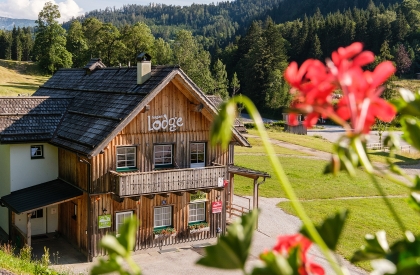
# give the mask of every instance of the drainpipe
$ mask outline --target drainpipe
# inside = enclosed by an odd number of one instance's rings
[[[92,247],[91,243],[92,243],[91,239],[92,235],[92,207],[90,198],[91,192],[91,163],[88,161],[78,156],[80,162],[87,164],[88,172],[88,178],[87,176],[88,182],[88,186],[87,190],[89,199],[87,206],[88,212],[88,219],[87,224],[88,222],[87,231],[87,260],[88,262],[92,262],[93,257],[92,256]]]

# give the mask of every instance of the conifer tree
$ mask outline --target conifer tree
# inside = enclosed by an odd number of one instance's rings
[[[229,95],[228,92],[229,83],[228,80],[225,65],[218,59],[215,63],[213,67],[214,88],[214,90],[213,94],[219,95],[222,99],[227,99]]]

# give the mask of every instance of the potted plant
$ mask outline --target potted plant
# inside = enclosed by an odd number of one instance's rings
[[[175,237],[177,233],[177,231],[172,227],[165,227],[167,228],[155,229],[153,233],[154,233],[154,237],[155,239],[162,238]]]
[[[189,232],[190,234],[203,232],[211,230],[207,222],[200,222],[200,223],[189,225]]]

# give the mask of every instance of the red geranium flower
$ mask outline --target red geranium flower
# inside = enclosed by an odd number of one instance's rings
[[[332,54],[332,60],[327,60],[327,66],[317,60],[311,59],[304,62],[299,69],[295,61],[291,63],[285,72],[285,79],[299,92],[292,104],[292,110],[297,110],[308,115],[303,125],[310,127],[316,124],[320,116],[332,118],[344,126],[350,119],[351,127],[355,133],[368,133],[376,118],[389,123],[397,113],[394,107],[386,101],[380,98],[383,89],[377,88],[395,72],[395,67],[388,61],[380,63],[373,72],[363,71],[362,67],[374,61],[374,54],[369,51],[362,51],[363,47],[361,43],[356,42],[347,47],[341,47]],[[343,93],[336,110],[332,107],[331,94],[336,89],[341,89]],[[297,124],[296,115],[289,115],[289,122],[293,125]]]
[[[300,253],[300,259],[302,264],[299,268],[299,275],[311,275],[309,274],[317,275],[324,275],[325,273],[324,269],[319,265],[309,260],[306,254],[312,244],[310,240],[300,234],[295,234],[293,235],[278,236],[278,243],[274,246],[273,250],[287,257],[289,255],[289,251],[294,248],[299,247]]]

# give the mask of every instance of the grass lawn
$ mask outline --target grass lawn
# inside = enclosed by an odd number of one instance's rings
[[[333,143],[327,140],[318,137],[305,135],[297,135],[278,131],[268,130],[268,134],[270,138],[314,149],[325,152],[332,153],[333,151]],[[417,164],[420,160],[420,153],[416,153],[400,152],[395,155],[395,157],[390,159],[393,163],[409,165],[413,164]],[[387,152],[377,151],[374,150],[369,152],[369,156],[373,162],[387,163]],[[249,129],[248,132],[252,135],[259,135],[255,129]]]
[[[345,209],[349,209],[349,216],[346,222],[345,227],[339,242],[338,249],[338,253],[350,260],[352,254],[364,244],[364,236],[367,234],[373,234],[382,229],[386,230],[388,242],[391,243],[396,240],[402,238],[403,234],[394,220],[384,202],[381,198],[361,198],[363,199],[339,200],[329,200],[307,201],[302,202],[306,212],[313,221],[318,224],[326,217],[333,214],[338,210]],[[420,233],[420,218],[418,214],[408,207],[403,198],[390,198],[391,202],[408,230],[410,230],[416,234]],[[290,202],[282,202],[277,205],[288,213],[295,215],[295,211],[292,207]],[[365,262],[358,265],[368,270],[371,270],[370,264]]]
[[[48,80],[49,76],[41,76],[37,71],[35,64],[28,62],[24,62],[4,60],[0,60],[0,96],[17,96],[18,94],[31,95],[37,90],[39,86],[43,84]]]
[[[324,199],[342,197],[376,196],[380,195],[371,182],[367,174],[360,170],[356,178],[350,178],[346,173],[341,173],[337,176],[322,174],[327,162],[318,159],[314,159],[295,157],[280,156],[280,161],[299,199],[303,200],[318,199]],[[260,195],[264,197],[286,197],[272,169],[266,156],[252,156],[238,155],[235,158],[235,164],[241,166],[257,170],[268,172],[272,177],[267,179],[265,183],[260,186]],[[252,195],[253,183],[251,179],[239,176],[235,176],[235,194],[242,195]],[[407,190],[402,189],[401,187],[385,179],[379,179],[386,193],[390,195],[403,195],[407,194]]]
[[[358,248],[364,244],[364,236],[369,233],[373,234],[382,229],[386,229],[390,243],[403,235],[382,199],[366,173],[361,168],[355,178],[350,178],[344,171],[337,176],[323,175],[323,171],[328,162],[303,155],[299,155],[297,151],[294,155],[285,154],[278,157],[297,195],[308,214],[316,224],[320,223],[324,218],[335,213],[338,209],[348,209],[350,213],[338,247],[338,253],[349,259]],[[286,197],[272,169],[267,157],[263,155],[256,155],[251,158],[247,155],[237,154],[235,158],[235,164],[249,168],[268,172],[273,177],[266,180],[264,184],[260,185],[260,195],[264,197]],[[379,178],[379,182],[387,195],[397,196],[390,199],[400,217],[407,228],[415,233],[420,233],[420,217],[399,196],[407,196],[408,190],[385,179]],[[332,143],[320,138],[268,131],[270,138],[284,141],[327,152],[332,152]],[[253,180],[235,175],[235,194],[242,195],[252,195]],[[416,162],[419,155],[409,154],[405,155],[401,154],[392,160],[406,164]],[[289,202],[282,202],[277,205],[289,214],[296,215]],[[385,157],[383,152],[374,151],[370,153],[371,159],[384,161]],[[370,263],[365,262],[358,265],[365,269],[371,270]],[[260,143],[253,143],[257,146],[256,152],[263,150]],[[252,129],[249,134],[257,134]],[[254,138],[250,142],[256,142]]]
[[[250,143],[252,147],[251,148],[247,147],[237,146],[235,148],[235,154],[266,154],[265,148],[263,147],[261,139],[255,138],[247,138]],[[300,156],[307,155],[308,157],[308,154],[301,152],[278,146],[274,146],[274,151],[275,149],[276,154],[293,155],[302,155]]]

